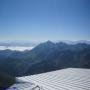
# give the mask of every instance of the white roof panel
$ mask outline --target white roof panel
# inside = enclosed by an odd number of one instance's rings
[[[58,70],[54,71],[45,73],[33,75],[30,76],[18,77],[17,78],[18,81],[23,81],[23,82],[15,84],[10,87],[11,89],[14,88],[16,89],[14,90],[90,90],[90,69],[81,69],[70,68],[66,69]]]

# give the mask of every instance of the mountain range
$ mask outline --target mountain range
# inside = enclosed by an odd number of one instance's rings
[[[40,73],[56,70],[60,69],[69,68],[90,68],[90,44],[85,43],[69,44],[62,42],[52,43],[54,42],[48,41],[47,42],[41,43],[31,50],[26,50],[21,52],[19,51],[4,50],[0,50],[0,72],[6,73],[11,75],[14,76],[22,76],[35,74]]]

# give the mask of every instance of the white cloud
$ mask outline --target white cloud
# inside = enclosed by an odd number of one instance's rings
[[[20,51],[29,50],[33,49],[35,47],[28,47],[16,46],[8,46],[10,47],[4,46],[0,46],[0,50],[4,50],[8,49],[12,50],[16,50]]]

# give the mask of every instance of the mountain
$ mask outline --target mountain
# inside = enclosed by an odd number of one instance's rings
[[[69,44],[73,44],[71,45],[81,43],[90,44],[90,40],[83,40],[73,41],[67,40],[64,40],[60,41],[55,41],[58,42],[63,42]]]
[[[29,47],[32,46],[30,47],[34,46],[33,47],[37,45],[38,43],[39,45],[39,42],[35,42],[23,41],[5,41],[7,42],[2,41],[1,43],[0,41],[0,46],[4,46],[8,47],[13,46],[25,46]]]
[[[78,43],[73,45],[71,44],[67,44],[63,42],[54,43],[50,41],[49,41],[42,43],[36,46],[36,47],[29,51],[30,50],[23,51],[21,52],[17,51],[5,50],[1,50],[0,53],[0,71],[3,72],[7,73],[14,76],[18,76],[29,75],[39,73],[51,71],[65,68],[73,68],[71,67],[80,68],[90,68],[90,44],[82,43]]]

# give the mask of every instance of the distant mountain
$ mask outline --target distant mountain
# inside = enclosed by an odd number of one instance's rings
[[[73,41],[67,40],[64,40],[60,41],[55,41],[58,42],[63,42],[69,44],[76,44],[81,43],[90,44],[90,40],[83,40]]]
[[[15,46],[28,46],[26,47],[30,46],[28,47],[33,46],[35,46],[39,44],[39,42],[32,42],[26,41],[28,42],[22,41],[12,41],[14,42],[10,41],[5,41],[7,42],[2,41],[1,43],[0,41],[0,46],[8,46],[6,47]]]
[[[35,47],[35,46],[39,44],[39,42],[26,42],[20,41],[16,41],[10,42],[12,41],[9,41],[5,42],[0,42],[0,50],[7,50],[5,49],[13,50],[22,51],[26,50],[30,50]]]
[[[48,42],[42,43],[38,45],[30,51],[28,50],[22,52],[16,51],[4,50],[0,51],[0,71],[2,72],[9,73],[11,75],[16,76],[20,76],[33,74],[45,72],[59,69],[74,67],[77,68],[90,68],[90,44],[83,43],[71,44],[67,44],[63,42],[54,43],[50,41],[46,41]]]

